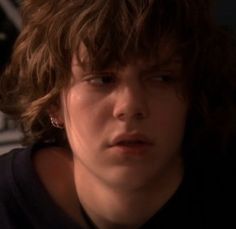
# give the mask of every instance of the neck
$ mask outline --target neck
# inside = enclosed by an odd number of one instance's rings
[[[106,184],[92,174],[78,162],[75,165],[74,169],[76,189],[81,203],[87,214],[98,228],[105,229],[133,229],[138,228],[146,222],[159,210],[164,206],[167,201],[171,198],[178,188],[182,180],[183,174],[183,167],[181,163],[167,172],[167,173],[154,181],[150,185],[141,187],[128,189],[123,187],[113,187]]]

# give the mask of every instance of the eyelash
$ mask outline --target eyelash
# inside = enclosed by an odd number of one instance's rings
[[[115,76],[107,74],[108,75],[99,74],[97,75],[90,75],[90,76],[85,78],[85,81],[94,86],[97,86],[101,87],[106,85],[110,85],[114,84],[116,80],[115,77]]]
[[[162,82],[167,82],[165,83],[172,82],[175,80],[175,79],[173,75],[168,73],[169,74],[164,73],[166,74],[158,74],[155,76],[154,77],[161,79]]]
[[[111,86],[115,84],[117,80],[115,75],[109,74],[95,74],[93,75],[89,75],[89,76],[85,78],[85,81],[91,85],[96,87],[100,87]],[[158,83],[169,84],[174,83],[176,79],[175,78],[171,73],[155,73],[157,74],[152,74],[146,77],[143,78],[146,80],[150,80],[151,83]]]
[[[165,83],[171,83],[175,82],[176,79],[175,78],[172,73],[167,73],[169,72],[165,73],[160,73],[152,74],[147,78],[152,79],[152,83],[154,81]]]

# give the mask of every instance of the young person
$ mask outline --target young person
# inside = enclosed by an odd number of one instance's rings
[[[233,223],[233,211],[229,210],[233,203],[233,147],[235,106],[234,101],[235,79],[235,48],[233,38],[226,32],[216,26],[211,16],[210,0],[123,0],[119,1],[109,0],[24,0],[22,4],[23,29],[16,43],[10,64],[1,77],[0,86],[0,109],[20,122],[23,131],[25,148],[14,150],[0,157],[0,228],[98,228],[102,229],[171,228],[211,228],[221,225],[227,228],[227,224]]]

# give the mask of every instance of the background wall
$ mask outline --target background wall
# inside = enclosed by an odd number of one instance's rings
[[[8,62],[13,44],[19,32],[21,25],[21,20],[19,15],[18,8],[21,0],[0,0],[0,72],[2,71],[6,63]],[[19,142],[21,137],[21,135],[17,128],[16,124],[9,119],[0,112],[0,154],[6,152],[12,148],[20,146]],[[236,0],[215,0],[215,16],[217,20],[220,25],[228,26],[236,31]]]

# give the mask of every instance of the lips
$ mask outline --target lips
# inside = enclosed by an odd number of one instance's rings
[[[144,144],[150,145],[153,144],[151,140],[149,138],[142,134],[131,134],[125,133],[117,136],[112,140],[110,145],[112,146],[119,145],[123,145],[130,146],[139,144],[143,145]]]
[[[128,154],[139,155],[146,153],[147,153],[150,148],[153,144],[153,143],[149,138],[142,134],[133,134],[125,133],[117,136],[112,140],[110,146],[115,152]]]
[[[116,145],[131,146],[142,144],[146,144],[146,142],[137,140],[133,140],[129,141],[130,140],[124,140],[126,141],[121,141],[116,144]]]

